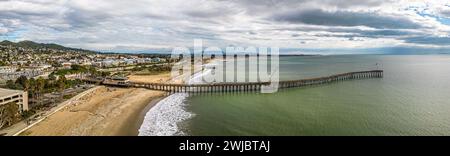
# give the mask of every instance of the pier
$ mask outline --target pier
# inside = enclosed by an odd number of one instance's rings
[[[267,86],[271,84],[271,82],[249,82],[227,83],[196,84],[181,84],[159,83],[143,83],[131,82],[123,84],[124,83],[116,83],[104,81],[97,79],[83,79],[84,81],[92,83],[100,84],[108,86],[119,87],[127,87],[144,88],[148,89],[153,90],[163,91],[177,93],[175,92],[194,93],[203,93],[224,92],[222,93],[231,92],[257,92],[261,91],[262,86]],[[365,71],[351,72],[316,78],[304,79],[299,80],[279,81],[278,85],[278,89],[292,88],[297,87],[301,87],[315,85],[332,83],[342,81],[358,79],[379,78],[383,78],[383,70],[371,70],[369,71]]]

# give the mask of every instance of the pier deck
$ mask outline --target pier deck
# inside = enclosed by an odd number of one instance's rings
[[[271,82],[256,82],[222,83],[200,84],[181,84],[159,83],[144,83],[130,82],[125,84],[113,83],[99,80],[87,79],[82,79],[88,82],[100,84],[108,86],[119,87],[126,87],[145,88],[155,90],[170,92],[178,92],[197,93],[220,92],[254,92],[261,91],[262,86],[267,86],[271,84]],[[306,79],[285,81],[279,81],[278,85],[278,89],[279,89],[308,86],[313,85],[323,84],[356,79],[377,78],[383,78],[383,70],[372,70],[368,71],[364,71],[352,72],[345,73],[322,77]]]

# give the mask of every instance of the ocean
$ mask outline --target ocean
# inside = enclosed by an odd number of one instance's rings
[[[191,95],[179,93],[170,96],[161,101],[147,113],[138,135],[191,135],[198,136],[221,135],[257,136],[276,135],[324,136],[333,135],[450,135],[450,55],[330,55],[328,56],[298,56],[280,57],[280,80],[291,80],[324,76],[347,72],[378,69],[384,69],[384,77],[380,79],[370,79],[352,80],[329,84],[283,90],[272,94],[250,93]]]

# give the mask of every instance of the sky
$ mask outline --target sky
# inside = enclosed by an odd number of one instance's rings
[[[441,0],[330,0],[178,0],[26,0],[0,0],[0,40],[8,40],[15,41],[30,40],[43,43],[55,43],[71,47],[103,51],[157,51],[161,49],[172,49],[176,47],[192,47],[195,39],[202,39],[205,47],[212,46],[221,47],[234,46],[277,47],[289,49],[307,49],[319,51],[325,49],[340,49],[336,53],[361,49],[381,49],[389,47],[427,49],[450,49],[450,1]]]

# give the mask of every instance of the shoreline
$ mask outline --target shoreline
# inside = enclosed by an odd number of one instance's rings
[[[128,122],[128,126],[127,124],[121,127],[121,128],[118,135],[125,136],[138,136],[139,134],[139,130],[144,121],[145,117],[147,112],[151,109],[163,99],[169,97],[166,95],[162,95],[164,96],[156,97],[153,99],[151,99],[149,103],[142,108],[140,112],[134,112],[134,114],[130,117],[127,119],[131,122]]]

